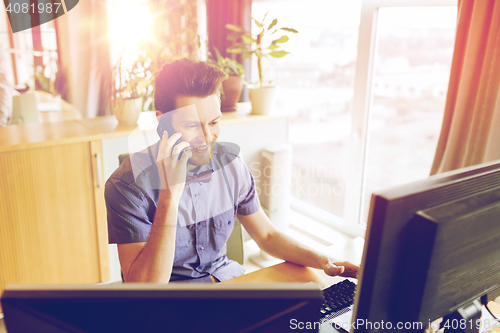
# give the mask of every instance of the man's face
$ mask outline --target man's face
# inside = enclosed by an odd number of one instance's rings
[[[192,151],[192,156],[188,161],[188,171],[197,167],[209,163],[213,152],[213,146],[220,133],[220,119],[222,115],[220,111],[220,104],[218,96],[215,94],[205,97],[178,97],[176,101],[176,110],[172,111],[171,118],[171,123],[174,130],[182,134],[181,140],[189,143],[191,146],[185,149]]]

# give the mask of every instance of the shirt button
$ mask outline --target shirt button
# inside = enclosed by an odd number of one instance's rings
[[[195,193],[195,195],[193,196],[198,197],[199,195],[199,193]]]
[[[202,251],[204,251],[204,247],[202,246],[200,246],[199,250]]]
[[[229,219],[228,224],[229,225],[231,225],[231,221]]]

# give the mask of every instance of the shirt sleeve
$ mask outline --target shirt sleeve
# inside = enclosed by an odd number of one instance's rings
[[[237,209],[237,213],[243,215],[250,215],[256,212],[260,209],[260,202],[257,194],[255,182],[253,176],[251,172],[245,163],[241,159],[241,171],[240,173],[243,178],[243,186],[240,187],[239,195],[239,199]]]
[[[148,214],[148,201],[142,192],[134,183],[128,184],[116,178],[111,178],[106,182],[105,191],[105,198],[107,210],[108,232],[110,245],[113,243],[120,244],[142,242],[146,242],[149,236],[152,223]]]

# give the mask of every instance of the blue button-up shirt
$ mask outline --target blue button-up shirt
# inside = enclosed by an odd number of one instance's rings
[[[186,185],[179,204],[174,261],[171,281],[189,279],[196,281],[211,281],[209,274],[222,281],[244,274],[244,267],[226,257],[226,243],[233,229],[236,214],[247,215],[255,213],[260,207],[253,178],[248,168],[230,144],[226,145],[217,144],[214,150],[213,157],[209,163],[189,172],[188,175],[198,174],[213,169],[212,178],[207,182],[193,182]],[[132,155],[124,161],[106,182],[105,194],[108,222],[109,242],[119,244],[141,242],[147,241],[154,218],[160,193],[158,174],[155,163],[159,146],[159,141],[145,150]]]

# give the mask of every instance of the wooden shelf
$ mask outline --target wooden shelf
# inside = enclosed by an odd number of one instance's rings
[[[142,112],[137,125],[120,126],[114,116],[99,117],[88,119],[79,119],[70,121],[34,124],[13,125],[0,128],[0,152],[64,144],[96,140],[100,140],[104,138],[123,137],[131,134],[134,130],[138,129],[142,131],[156,131],[157,122],[153,112]],[[245,115],[229,113],[224,113],[221,122],[222,126],[226,125],[242,123],[250,123],[270,119],[287,117],[285,116],[275,116]]]

